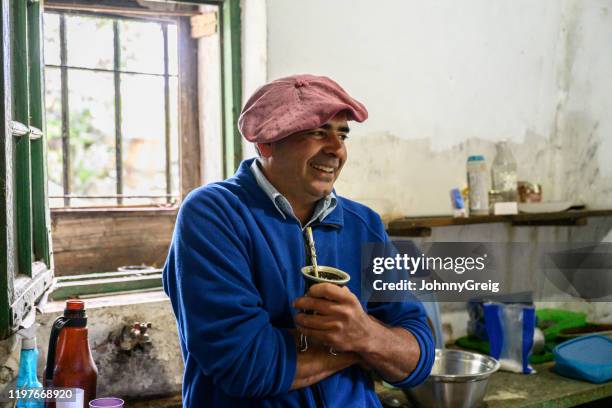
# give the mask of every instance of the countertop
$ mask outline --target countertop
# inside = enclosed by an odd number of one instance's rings
[[[539,365],[535,365],[536,374],[526,375],[503,372],[497,372],[491,378],[484,403],[480,408],[559,408],[574,407],[578,405],[606,398],[612,398],[612,381],[601,384],[596,384],[570,379],[556,374],[552,369],[555,363],[546,363]],[[130,401],[127,405],[132,408],[181,408],[181,396],[178,394],[170,397],[145,401]],[[395,397],[401,404],[401,408],[416,408],[410,404],[402,392],[384,387],[381,382],[376,382],[376,390],[381,401],[389,397]]]
[[[526,375],[503,372],[496,372],[491,378],[482,408],[561,408],[572,407],[589,402],[598,400],[612,396],[612,381],[601,384],[594,384],[563,377],[555,373],[552,369],[554,362],[534,366],[536,374]],[[401,391],[388,389],[380,383],[376,383],[376,390],[381,400],[390,396],[396,397],[402,403],[402,408],[413,408]]]

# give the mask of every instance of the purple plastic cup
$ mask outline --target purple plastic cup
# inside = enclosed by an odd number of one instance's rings
[[[105,398],[100,398],[93,400],[89,402],[89,408],[124,408],[124,402],[121,398],[107,397],[103,397]]]

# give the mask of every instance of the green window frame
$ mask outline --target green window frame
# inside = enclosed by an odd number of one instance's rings
[[[238,119],[242,108],[242,75],[241,42],[242,26],[240,0],[180,0],[185,3],[218,5],[219,9],[219,21],[221,42],[222,120],[223,154],[223,174],[225,178],[230,177],[237,169],[242,159],[242,138],[237,126]]]
[[[0,126],[0,143],[3,148],[0,158],[0,219],[0,338],[4,339],[17,329],[21,322],[33,308],[37,300],[53,282],[53,263],[50,243],[49,212],[46,190],[46,145],[44,123],[43,85],[41,35],[41,3],[36,0],[17,0],[1,4],[2,45],[0,70],[3,83],[0,88],[2,109],[5,113]]]
[[[234,174],[242,159],[242,138],[237,126],[238,119],[242,108],[242,79],[241,42],[241,13],[240,0],[225,0],[220,8],[220,15],[222,54],[222,103],[224,174],[226,178]]]

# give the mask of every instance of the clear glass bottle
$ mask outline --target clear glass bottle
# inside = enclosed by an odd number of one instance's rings
[[[507,202],[517,202],[517,163],[506,141],[502,141],[496,144],[496,155],[493,161],[491,169],[492,183],[492,188],[500,196],[500,201]]]
[[[489,215],[489,210],[488,193],[490,186],[486,162],[483,155],[473,155],[468,157],[467,166],[467,178],[469,190],[469,212],[470,216],[479,215]]]

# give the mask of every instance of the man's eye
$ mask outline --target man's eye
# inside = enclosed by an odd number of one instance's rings
[[[350,138],[349,137],[348,135],[340,135],[340,137],[342,141],[345,141]]]
[[[319,138],[322,138],[327,136],[327,133],[323,131],[312,131],[310,134],[311,136]]]

